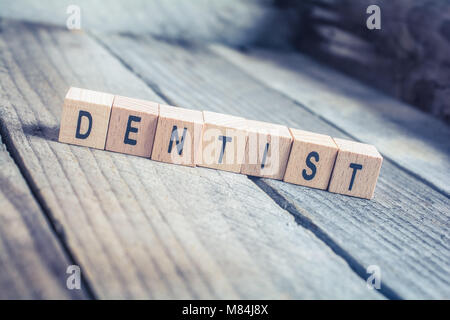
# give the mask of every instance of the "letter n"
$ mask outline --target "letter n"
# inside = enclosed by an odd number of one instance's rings
[[[187,128],[184,128],[183,133],[181,139],[179,137],[178,133],[178,129],[176,125],[174,125],[172,131],[170,141],[168,148],[168,153],[171,153],[172,151],[173,143],[175,140],[177,149],[179,155],[181,156],[183,151],[183,147],[187,131]]]

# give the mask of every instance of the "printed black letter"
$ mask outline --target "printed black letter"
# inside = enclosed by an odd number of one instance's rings
[[[137,133],[138,131],[139,130],[135,127],[131,127],[131,123],[134,121],[135,122],[139,122],[141,121],[141,117],[134,116],[130,115],[128,119],[128,121],[124,139],[124,142],[125,144],[136,145],[137,141],[129,138],[129,134],[130,132]]]
[[[90,113],[86,111],[80,110],[79,113],[76,131],[76,138],[79,139],[86,139],[90,134],[92,127],[92,117]],[[87,131],[84,133],[83,134],[80,132],[81,126],[82,117],[86,117],[88,119],[89,123]]]
[[[351,191],[353,186],[353,185],[357,170],[361,170],[363,167],[363,166],[359,164],[351,163],[349,167],[353,169],[353,171],[350,183],[348,190]]]
[[[316,152],[314,151],[309,153],[306,159],[306,164],[311,170],[311,174],[307,174],[306,169],[303,169],[302,174],[303,178],[308,181],[311,180],[315,177],[316,171],[316,166],[313,162],[312,164],[311,158],[314,158],[317,163],[319,160],[319,154]]]

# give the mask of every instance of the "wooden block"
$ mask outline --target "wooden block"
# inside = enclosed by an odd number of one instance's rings
[[[338,150],[337,146],[330,136],[315,133],[291,128],[290,130],[293,137],[293,143],[284,179],[287,182],[325,190],[328,186]]]
[[[383,159],[375,147],[370,145],[341,139],[333,138],[339,149],[329,188],[328,190],[331,192],[369,199],[373,198],[375,187],[379,174]]]
[[[247,120],[247,141],[245,150],[244,161],[241,168],[241,173],[249,175],[277,179],[279,180],[283,179],[287,164],[291,147],[292,137],[289,129],[285,126],[270,123],[251,120]]]
[[[244,159],[244,154],[246,145],[247,135],[246,129],[247,125],[247,120],[243,118],[207,111],[203,111],[204,121],[204,126],[202,136],[201,157],[200,166],[239,173]]]
[[[149,158],[151,156],[158,118],[159,111],[159,107],[158,103],[130,98],[121,96],[115,96],[112,108],[106,144],[106,150],[135,155]]]
[[[200,142],[203,123],[203,116],[201,111],[192,110],[164,105],[160,105],[160,112],[151,159],[164,162],[184,165],[189,166],[195,166],[198,158],[198,153],[200,149]]]
[[[104,149],[106,140],[107,133],[111,110],[114,98],[112,94],[71,87],[68,92],[65,98],[61,119],[61,123],[59,135],[59,141],[66,143],[91,147],[100,149]]]

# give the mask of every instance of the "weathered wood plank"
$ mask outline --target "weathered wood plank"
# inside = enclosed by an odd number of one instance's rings
[[[448,298],[450,294],[449,278],[450,272],[449,260],[450,254],[448,242],[449,234],[449,199],[405,172],[388,160],[383,165],[374,200],[370,201],[352,198],[267,179],[255,179],[256,183],[269,193],[281,205],[297,217],[299,222],[312,230],[346,260],[363,278],[366,274],[366,266],[378,265],[382,272],[382,291],[390,297],[419,298]],[[267,87],[227,61],[202,47],[183,46],[173,43],[162,43],[150,38],[133,38],[121,36],[104,36],[99,38],[135,72],[141,76],[149,85],[158,84],[158,90],[173,103],[181,106],[223,112],[258,120],[269,121],[338,137],[350,138],[327,121],[282,94]]]
[[[4,75],[0,79],[0,114],[7,134],[17,149],[17,155],[27,171],[39,197],[46,203],[53,217],[59,221],[67,246],[81,262],[84,273],[98,297],[103,298],[370,298],[383,297],[376,292],[367,290],[365,282],[354,273],[346,263],[310,232],[297,224],[293,218],[245,176],[201,168],[192,168],[161,163],[138,157],[58,143],[56,139],[64,94],[70,85],[163,102],[146,84],[135,76],[92,39],[81,33],[70,33],[66,30],[4,21],[0,38],[0,67]],[[147,63],[147,57],[139,63]]]
[[[233,45],[247,45],[253,43],[262,43],[270,45],[283,46],[289,45],[289,40],[292,30],[285,22],[285,10],[276,8],[270,0],[249,0],[245,1],[235,0],[217,0],[213,1],[205,0],[188,1],[178,0],[130,0],[125,3],[121,0],[109,0],[106,8],[104,1],[79,0],[75,2],[55,0],[45,0],[45,11],[41,4],[31,0],[12,1],[0,0],[0,17],[25,21],[46,23],[65,27],[68,19],[73,16],[73,10],[70,14],[66,13],[70,5],[77,5],[80,10],[81,26],[82,30],[91,30],[137,34],[149,34],[162,38],[181,41],[192,40],[204,42],[218,42]],[[69,22],[74,20],[70,18]]]
[[[44,216],[42,211],[30,191],[23,177],[7,151],[0,138],[0,266],[0,299],[79,299],[89,297],[84,290],[69,290],[66,286],[67,275],[66,270],[69,265],[73,264],[65,254]]]
[[[220,46],[214,46],[213,50],[232,62],[269,87],[273,88],[297,101],[309,110],[348,134],[360,140],[376,145],[380,152],[408,171],[419,177],[448,196],[450,191],[450,128],[442,122],[407,105],[372,89],[342,74],[329,69],[300,54],[294,53],[282,53],[265,50],[250,50],[245,54]]]

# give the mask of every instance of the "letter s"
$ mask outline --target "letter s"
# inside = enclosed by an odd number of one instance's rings
[[[311,158],[314,158],[317,163],[319,160],[319,154],[316,152],[314,151],[309,153],[306,159],[306,164],[311,170],[311,174],[307,174],[306,169],[303,169],[302,174],[303,178],[308,181],[313,179],[315,176],[317,169],[315,164],[313,162],[312,164]]]

